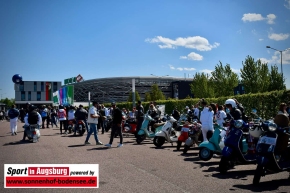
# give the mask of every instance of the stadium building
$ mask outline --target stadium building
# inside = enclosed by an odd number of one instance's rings
[[[90,92],[90,101],[97,101],[103,103],[108,103],[113,101],[118,102],[124,102],[128,100],[129,95],[132,91],[132,80],[135,80],[135,89],[139,94],[142,100],[144,100],[146,92],[150,91],[153,84],[157,84],[159,88],[163,93],[166,97],[182,99],[186,98],[188,96],[193,97],[190,90],[190,84],[192,83],[192,79],[186,78],[179,78],[166,76],[162,77],[153,76],[143,77],[138,76],[134,77],[119,77],[103,78],[87,80],[81,82],[77,82],[69,84],[74,86],[74,102],[83,102],[88,101]]]

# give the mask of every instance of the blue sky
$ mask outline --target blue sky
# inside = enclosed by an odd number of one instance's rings
[[[279,50],[290,48],[290,0],[222,0],[218,1],[212,0],[108,0],[0,0],[0,95],[4,98],[14,98],[14,86],[12,80],[13,74],[22,74],[23,80],[32,81],[60,81],[81,74],[85,80],[108,77],[135,76],[149,76],[153,74],[157,76],[169,75],[176,77],[192,76],[197,72],[210,72],[220,60],[223,64],[230,64],[236,73],[242,66],[242,62],[249,55],[257,59],[261,59],[270,65],[277,64],[280,72],[280,53],[265,47],[270,46]],[[290,50],[283,52],[283,73],[286,78],[287,88],[290,89]]]

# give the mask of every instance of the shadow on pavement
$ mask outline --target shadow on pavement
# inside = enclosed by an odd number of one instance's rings
[[[112,148],[104,147],[99,147],[97,148],[87,149],[87,151],[98,150],[107,150],[113,148],[118,148],[116,147],[110,147]]]
[[[67,147],[81,147],[86,146],[84,144],[80,144],[78,145],[71,145]]]
[[[122,142],[125,143],[135,143],[135,141],[125,141],[127,142]]]
[[[218,173],[212,174],[212,177],[215,177],[221,179],[230,179],[228,178],[235,179],[242,179],[242,180],[247,177],[250,176],[254,177],[255,170],[245,170],[235,171],[231,171],[229,170],[226,174],[222,174]],[[218,171],[218,167],[217,165],[217,169]]]
[[[246,185],[242,184],[235,185],[232,187],[245,190],[248,190],[252,192],[258,192],[269,191],[273,191],[278,190],[280,186],[290,186],[289,181],[289,179],[276,179],[278,180],[267,181],[263,181],[258,184],[260,185],[255,186],[251,184]],[[260,179],[263,180],[263,178]]]
[[[28,144],[32,142],[28,141],[17,141],[15,142],[11,142],[3,144],[3,146],[6,146],[15,145]]]
[[[198,157],[187,157],[183,159],[185,160],[183,161],[193,161],[191,162],[196,161],[200,161],[200,158]],[[198,153],[194,154],[196,153],[193,153],[192,156],[198,156]]]

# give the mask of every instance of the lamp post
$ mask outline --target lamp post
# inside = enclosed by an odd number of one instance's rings
[[[278,50],[269,46],[266,46],[266,48],[269,48],[277,51],[280,52],[281,56],[281,73],[283,78],[283,74],[282,61],[282,52],[287,51],[289,48],[286,49],[282,51],[283,50]]]

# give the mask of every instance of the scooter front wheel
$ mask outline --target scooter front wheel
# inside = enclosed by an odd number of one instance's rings
[[[253,185],[258,185],[260,181],[261,176],[262,176],[264,171],[264,167],[261,165],[257,165],[257,166],[254,176],[253,181]]]
[[[136,140],[137,144],[141,144],[141,142],[145,139],[145,135],[139,136],[141,135],[137,135]]]
[[[153,142],[156,147],[161,147],[165,142],[165,138],[163,137],[154,137]]]
[[[208,161],[209,160],[213,157],[213,153],[210,149],[206,148],[202,148],[201,150],[200,148],[199,154],[199,158],[204,161]]]

